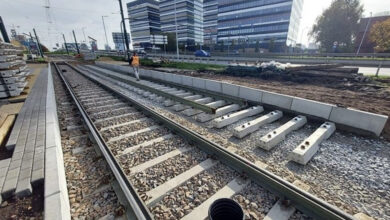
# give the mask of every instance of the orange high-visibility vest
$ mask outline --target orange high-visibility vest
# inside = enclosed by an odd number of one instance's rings
[[[133,66],[139,66],[139,57],[137,56],[133,56],[132,65]]]

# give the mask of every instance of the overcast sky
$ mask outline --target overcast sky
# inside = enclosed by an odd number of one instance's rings
[[[50,0],[50,15],[52,24],[48,25],[46,11],[44,7],[46,0],[0,0],[0,15],[5,23],[8,31],[15,26],[18,33],[25,33],[32,32],[32,28],[35,27],[42,43],[52,47],[57,43],[63,43],[62,37],[62,33],[65,34],[67,42],[74,41],[71,32],[74,29],[76,33],[76,37],[79,42],[84,40],[82,29],[84,29],[87,40],[89,35],[97,40],[99,49],[104,48],[105,41],[104,31],[102,21],[102,16],[109,16],[104,18],[106,23],[108,42],[113,48],[113,44],[111,32],[120,31],[120,24],[119,5],[118,0]],[[323,10],[329,6],[332,0],[305,0],[304,5],[301,24],[298,41],[303,41],[306,45],[309,39],[307,35],[316,18]],[[370,12],[377,13],[390,9],[390,0],[361,0],[365,8],[365,15],[368,16]],[[125,12],[125,17],[127,17],[126,3],[132,0],[123,0],[123,5]],[[128,22],[126,22],[128,28]]]

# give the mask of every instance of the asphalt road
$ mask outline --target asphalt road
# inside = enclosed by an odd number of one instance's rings
[[[377,71],[377,68],[373,67],[359,67],[359,73],[363,73],[365,75],[375,75]],[[386,76],[390,77],[390,68],[381,68],[379,72],[379,76]]]

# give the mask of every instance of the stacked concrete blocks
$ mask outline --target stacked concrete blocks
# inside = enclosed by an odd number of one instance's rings
[[[22,60],[21,49],[14,46],[12,44],[0,42],[0,98],[4,98],[14,96],[18,96],[24,89],[27,84],[26,80],[26,76],[30,75],[30,72],[26,65],[25,61]]]

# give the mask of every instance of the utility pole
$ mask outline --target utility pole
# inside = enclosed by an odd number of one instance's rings
[[[177,20],[177,11],[176,4],[176,0],[174,0],[174,4],[175,16],[175,21],[176,37],[176,48],[177,58],[179,61],[180,56],[179,58],[179,52],[178,39],[178,35]]]
[[[6,31],[6,29],[3,21],[1,15],[0,18],[0,30],[4,40],[4,42],[9,43],[10,43],[10,40]]]
[[[33,28],[33,32],[34,32],[37,43],[37,48],[39,51],[42,58],[44,58],[43,52],[41,46],[38,36],[37,36],[35,28]]]
[[[34,41],[34,39],[30,31],[29,33],[30,37],[32,41],[33,43]],[[39,55],[39,51],[37,46],[37,51],[36,55],[38,56]],[[38,44],[38,43],[37,42],[37,44]]]
[[[107,16],[102,16],[102,20],[105,34],[106,44],[108,47],[108,41],[106,29],[104,19],[104,17],[109,17]],[[106,47],[105,48],[106,50]]]
[[[84,41],[87,45],[87,42],[85,34],[85,28],[87,27],[83,27],[82,30],[84,38]]]
[[[73,34],[76,47],[78,54],[80,54],[80,51],[78,46],[77,41],[74,30],[72,30]]]
[[[63,36],[64,43],[68,56],[69,54],[69,52],[66,41],[65,36],[66,35],[62,34]]]
[[[129,39],[127,37],[127,32],[125,22],[123,11],[122,2],[123,1],[119,0],[119,4],[120,8],[121,16],[123,24],[123,28],[126,46],[126,54],[127,54],[129,59],[128,60],[128,61],[131,66],[130,58],[129,43]]]
[[[370,14],[370,17],[367,23],[363,36],[357,51],[356,56],[358,56],[360,52],[361,47],[363,43],[368,30],[369,26],[371,22],[372,16],[372,11]]]

